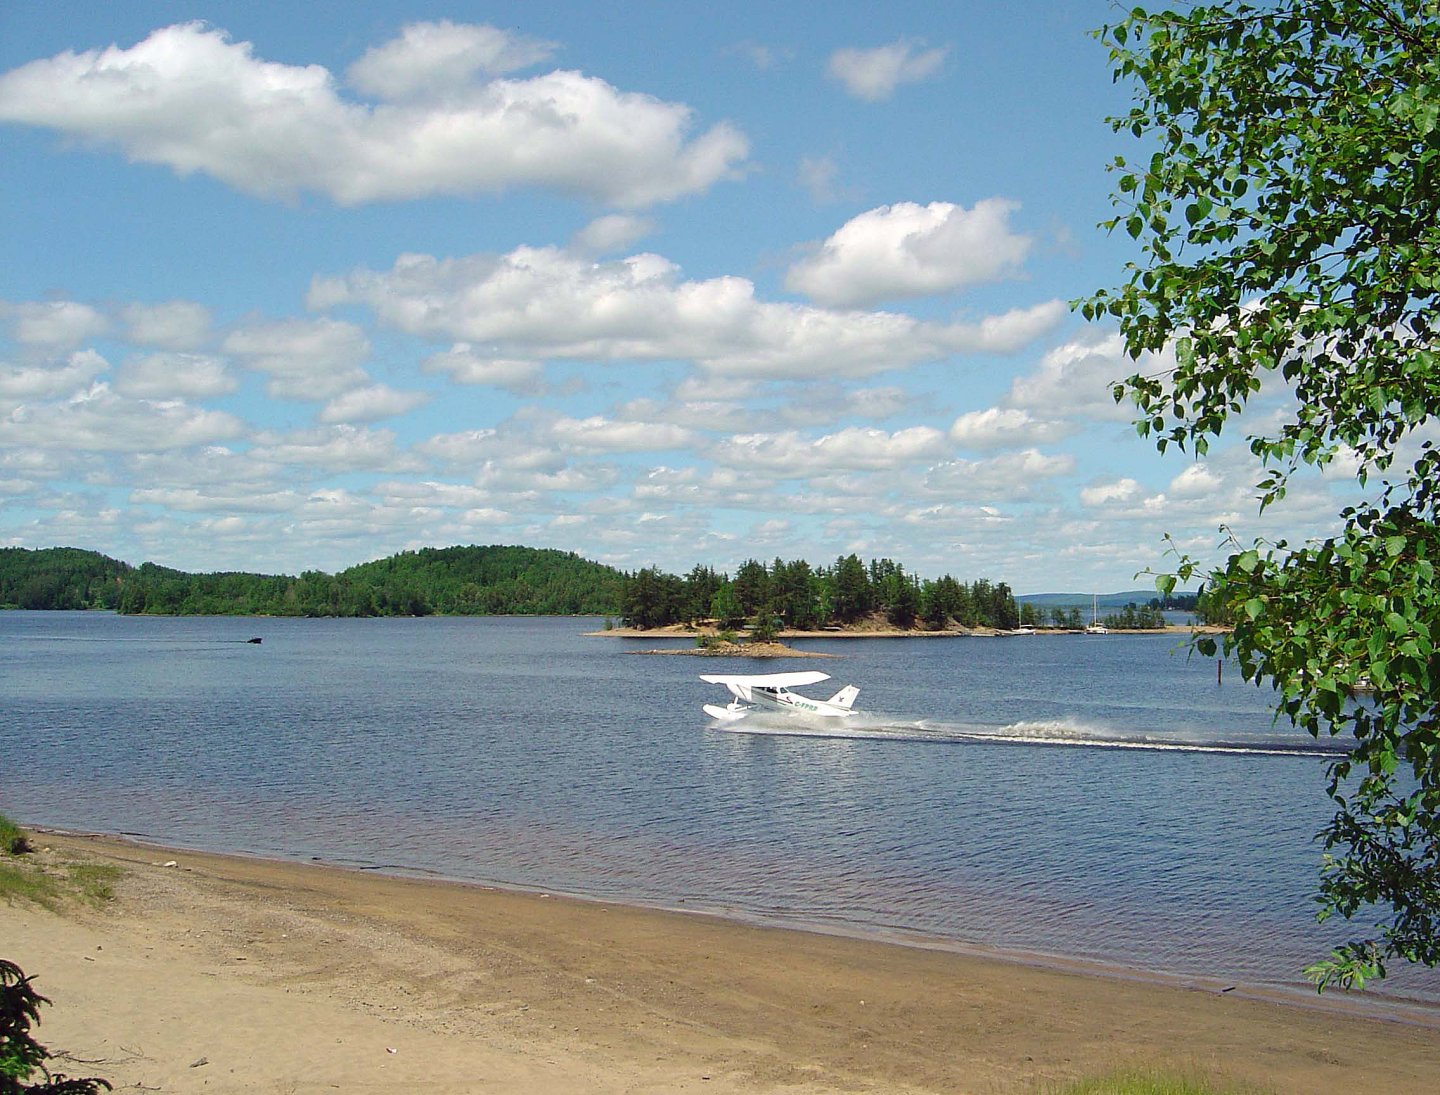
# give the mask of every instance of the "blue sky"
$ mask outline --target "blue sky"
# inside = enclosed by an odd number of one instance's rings
[[[921,575],[1006,580],[1020,592],[1133,588],[1137,571],[1164,566],[1162,537],[1213,559],[1225,524],[1243,539],[1314,534],[1339,507],[1332,484],[1312,477],[1260,522],[1243,438],[1283,407],[1285,392],[1268,394],[1204,461],[1155,454],[1108,395],[1109,383],[1133,371],[1112,328],[1084,323],[1067,303],[1122,278],[1132,245],[1095,227],[1110,211],[1110,158],[1133,149],[1103,121],[1129,105],[1091,31],[1115,11],[1103,2],[789,5],[579,4],[308,3],[89,4],[12,0],[0,9],[0,230],[8,261],[0,269],[0,545],[73,545],[187,569],[332,570],[413,547],[505,542],[559,548],[623,567],[734,567],[747,558],[893,557]]]

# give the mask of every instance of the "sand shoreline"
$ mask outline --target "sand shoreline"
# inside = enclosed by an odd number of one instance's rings
[[[336,867],[182,850],[103,837],[40,833],[36,842],[60,855],[124,867],[112,908],[54,914],[29,906],[0,904],[0,941],[56,1004],[45,1012],[41,1040],[67,1050],[118,1084],[167,1091],[251,1091],[782,1092],[1026,1092],[1131,1064],[1169,1064],[1287,1091],[1430,1091],[1440,1070],[1440,1038],[1433,1008],[1377,1019],[1340,1002],[1316,1004],[1219,990],[1222,986],[1031,963],[1023,959],[741,923],[702,913],[666,911]]]
[[[644,902],[485,880],[477,881],[401,864],[362,864],[312,857],[301,859],[251,852],[229,852],[157,842],[135,835],[28,826],[27,831],[55,840],[128,846],[163,862],[180,855],[197,855],[291,868],[331,870],[493,895],[540,899],[640,914],[707,919],[744,928],[816,935],[864,944],[909,948],[1046,971],[1228,995],[1314,1010],[1440,1030],[1440,1004],[1407,998],[1343,993],[1317,994],[1309,985],[1257,982],[1126,965],[1099,959],[943,938],[900,929],[881,931],[781,917],[768,918],[715,908]]]

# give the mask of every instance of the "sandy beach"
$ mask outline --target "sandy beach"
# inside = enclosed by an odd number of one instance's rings
[[[54,1064],[69,1075],[102,1075],[124,1089],[171,1092],[585,1092],[984,1093],[1035,1092],[1128,1066],[1169,1066],[1283,1092],[1434,1092],[1440,1072],[1440,1012],[1416,1008],[1376,1018],[1336,998],[1297,1001],[1218,984],[1139,979],[670,913],[311,865],[163,849],[105,838],[41,833],[42,856],[119,865],[114,900],[99,909],[0,903],[0,954],[19,963],[54,1004],[43,1012],[42,1042],[67,1054]]]

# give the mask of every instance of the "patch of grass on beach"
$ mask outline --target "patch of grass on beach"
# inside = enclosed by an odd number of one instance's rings
[[[93,905],[102,905],[114,899],[113,885],[122,875],[122,870],[114,865],[86,863],[71,863],[65,867],[68,882],[77,896],[82,900]]]
[[[0,854],[11,855],[20,855],[29,853],[32,849],[27,834],[14,821],[0,813]]]
[[[123,873],[120,868],[112,865],[65,860],[49,852],[36,853],[25,831],[4,815],[0,815],[0,901],[35,903],[56,912],[66,902],[78,901],[93,906],[101,906],[114,898],[113,886]]]
[[[1045,1088],[1046,1095],[1265,1095],[1265,1089],[1219,1081],[1193,1074],[1185,1074],[1155,1070],[1126,1070],[1102,1077],[1079,1080],[1058,1088]]]
[[[54,910],[59,900],[62,889],[57,881],[31,864],[0,861],[0,897],[8,901],[20,901],[38,904]]]

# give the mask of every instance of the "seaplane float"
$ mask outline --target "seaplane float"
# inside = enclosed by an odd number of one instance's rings
[[[857,686],[847,685],[828,700],[814,699],[795,693],[790,689],[814,684],[830,679],[828,674],[816,670],[762,675],[701,675],[701,681],[726,687],[733,697],[729,705],[704,704],[703,711],[716,720],[731,722],[753,714],[771,713],[814,718],[845,718],[855,714],[852,706],[859,690]]]

